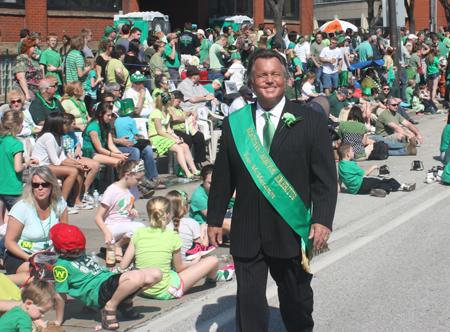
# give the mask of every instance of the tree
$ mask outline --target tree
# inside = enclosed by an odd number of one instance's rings
[[[414,35],[415,31],[415,27],[414,10],[414,6],[415,0],[409,0],[409,2],[408,4],[408,0],[404,0],[404,3],[408,18],[410,28],[409,29]]]
[[[368,16],[369,30],[370,32],[374,32],[376,27],[376,24],[380,21],[382,13],[382,7],[381,2],[378,8],[378,11],[375,17],[375,2],[378,0],[366,0],[368,5]]]
[[[266,0],[269,5],[274,15],[274,28],[276,29],[277,33],[275,36],[275,42],[277,42],[283,45],[282,42],[283,33],[282,22],[282,16],[284,5],[285,0]]]
[[[445,12],[446,19],[447,21],[447,25],[450,30],[450,2],[449,4],[448,0],[439,0],[442,5],[443,5]],[[412,29],[411,31],[413,31]]]

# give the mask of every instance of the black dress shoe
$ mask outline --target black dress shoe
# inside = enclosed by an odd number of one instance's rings
[[[408,120],[413,124],[415,125],[420,123],[416,121],[415,121],[412,119]]]

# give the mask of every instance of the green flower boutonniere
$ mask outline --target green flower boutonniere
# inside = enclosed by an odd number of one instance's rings
[[[283,120],[285,124],[284,124],[282,128],[284,127],[284,125],[287,125],[289,128],[298,122],[302,121],[303,118],[301,116],[296,118],[293,114],[289,113],[285,113],[282,117],[282,121]]]

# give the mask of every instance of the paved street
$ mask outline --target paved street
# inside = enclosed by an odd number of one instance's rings
[[[392,193],[384,198],[350,195],[345,189],[339,195],[333,232],[329,241],[331,251],[314,259],[311,266],[314,276],[312,285],[315,292],[315,331],[450,331],[449,306],[449,284],[448,245],[450,238],[448,230],[448,208],[446,203],[450,200],[450,188],[439,183],[425,184],[426,170],[438,165],[440,138],[446,115],[414,116],[424,137],[424,144],[418,148],[418,156],[392,157],[384,161],[377,161],[379,165],[388,164],[392,176],[403,182],[417,182],[416,191]],[[142,320],[133,322],[122,322],[118,315],[122,331],[235,331],[234,320],[236,281],[218,283],[216,287],[210,285],[206,286],[201,282],[181,300],[161,301],[138,298],[135,302],[138,311],[146,316]],[[71,299],[65,313],[67,331],[92,331],[96,325],[100,325],[100,313],[83,313],[80,305]],[[70,217],[70,222],[81,227],[87,236],[89,253],[102,247],[103,237],[93,219],[95,211],[85,211]],[[277,291],[273,281],[269,278],[267,295],[271,309],[271,320],[270,331],[284,331],[278,308]],[[420,160],[424,163],[425,171],[410,171],[412,160]],[[191,195],[199,183],[191,183],[178,186]],[[145,219],[145,200],[138,200],[137,206],[141,219]],[[358,165],[366,170],[376,162],[364,161]],[[166,190],[157,192],[161,196],[179,185],[174,184]],[[217,249],[213,254],[228,252],[228,247]]]

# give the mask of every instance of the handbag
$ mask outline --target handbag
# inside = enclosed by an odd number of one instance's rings
[[[136,141],[138,142],[134,144],[134,147],[139,149],[139,150],[142,155],[143,150],[148,146],[150,145],[151,147],[151,143],[150,140],[146,139],[140,139]]]

